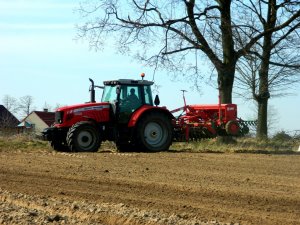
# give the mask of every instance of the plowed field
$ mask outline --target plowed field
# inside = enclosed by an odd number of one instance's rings
[[[0,224],[41,224],[45,223],[68,224],[300,224],[300,155],[245,154],[183,153],[170,152],[156,153],[112,153],[108,152],[88,153],[56,153],[47,151],[33,152],[2,151],[0,155]]]

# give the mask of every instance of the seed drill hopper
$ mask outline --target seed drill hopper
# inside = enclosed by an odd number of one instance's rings
[[[217,136],[242,136],[249,133],[249,126],[255,125],[255,121],[245,121],[237,117],[237,104],[221,104],[220,97],[219,98],[219,104],[187,105],[184,94],[184,89],[183,94],[184,106],[171,111],[172,114],[182,111],[182,113],[178,116],[177,116],[173,122],[174,132],[174,141],[196,141],[205,138],[213,138]]]

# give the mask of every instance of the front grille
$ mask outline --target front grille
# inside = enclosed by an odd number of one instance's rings
[[[59,111],[55,112],[55,123],[62,124],[63,122],[63,116],[64,112],[62,111]]]

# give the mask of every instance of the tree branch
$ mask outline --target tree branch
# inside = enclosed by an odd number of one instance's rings
[[[190,0],[189,2],[185,1],[186,7],[187,7],[187,11],[190,23],[190,26],[194,34],[197,39],[198,43],[202,44],[199,46],[199,50],[200,49],[205,52],[205,53],[212,62],[217,68],[220,68],[222,66],[222,62],[221,61],[215,54],[212,50],[204,37],[198,28],[194,17],[194,12],[195,0]]]
[[[237,53],[237,57],[239,58],[244,55],[248,53],[251,48],[258,40],[266,35],[276,31],[278,31],[288,26],[294,21],[298,18],[300,17],[300,10],[297,11],[297,12],[286,21],[283,23],[279,25],[274,27],[275,28],[268,29],[262,32],[253,38],[246,44],[244,48],[240,49]]]
[[[293,65],[282,63],[281,63],[270,61],[270,64],[276,66],[290,68],[296,69],[300,69],[300,64]],[[263,58],[258,52],[254,51],[249,51],[249,53],[255,55],[262,60]]]

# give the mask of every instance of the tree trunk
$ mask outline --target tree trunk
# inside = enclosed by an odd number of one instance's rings
[[[269,69],[269,65],[268,61],[270,57],[270,52],[268,51],[264,51],[265,55],[264,59],[262,61],[261,67],[259,73],[259,92],[257,96],[256,94],[256,100],[258,104],[257,131],[257,135],[256,133],[257,138],[261,138],[264,139],[268,137],[267,115],[268,113],[268,99],[270,98],[268,77]]]
[[[259,72],[259,92],[255,99],[258,103],[258,116],[257,135],[256,133],[257,138],[268,138],[267,113],[268,115],[268,99],[270,98],[269,87],[269,69],[272,47],[272,33],[268,33],[270,34],[264,36],[263,43],[263,49],[261,65]],[[267,22],[264,26],[264,31],[275,27],[276,21],[276,0],[270,0],[269,2]]]
[[[235,69],[233,66],[233,69],[231,68],[228,70],[222,70],[218,71],[218,82],[219,88],[218,86],[220,93],[221,103],[232,103],[232,93],[234,78],[235,71],[234,70]]]
[[[268,137],[267,114],[268,116],[268,99],[270,98],[269,87],[268,79],[269,63],[264,59],[268,60],[270,56],[269,52],[267,52],[265,57],[262,61],[261,67],[259,73],[259,92],[257,96],[256,94],[256,100],[258,104],[257,131],[257,135],[256,133],[257,138],[262,138],[264,139]]]
[[[257,120],[258,118],[257,125],[257,132],[256,137],[260,139],[266,139],[268,136],[268,128],[267,124],[268,118],[268,98],[267,98],[260,100],[258,103],[258,111]]]
[[[218,83],[220,94],[221,99],[221,103],[232,103],[232,92],[235,72],[236,62],[237,61],[234,49],[234,44],[232,32],[231,17],[231,1],[222,0],[218,2],[221,9],[221,26],[220,26],[222,38],[223,61],[221,66],[218,68],[217,66],[218,76]]]

